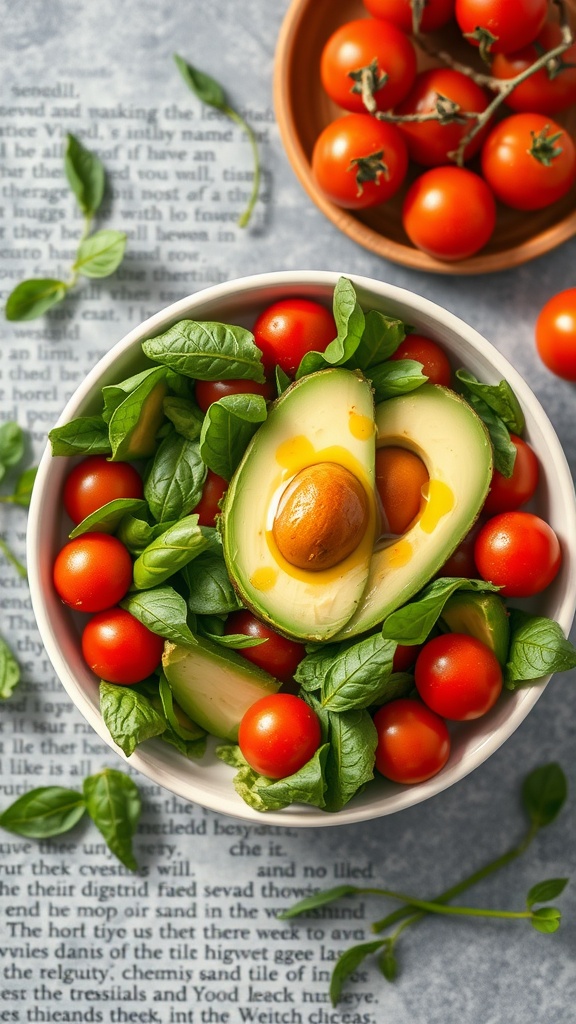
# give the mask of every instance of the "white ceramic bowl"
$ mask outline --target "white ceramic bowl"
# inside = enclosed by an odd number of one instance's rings
[[[534,706],[545,686],[546,679],[537,685],[505,693],[489,714],[473,722],[454,726],[451,756],[445,768],[431,780],[414,786],[398,786],[379,777],[336,815],[297,805],[265,816],[251,810],[232,789],[233,770],[216,759],[211,751],[202,761],[189,761],[159,739],[146,742],[130,757],[130,764],[154,781],[182,798],[223,813],[264,823],[298,826],[328,826],[376,818],[416,804],[454,784],[487,759],[512,734]],[[538,608],[569,631],[576,606],[576,515],[572,479],[561,445],[543,409],[522,378],[499,352],[464,322],[432,302],[406,290],[350,274],[363,305],[400,317],[417,331],[441,342],[456,364],[466,367],[482,380],[493,384],[505,376],[517,393],[526,417],[526,438],[538,454],[543,478],[533,508],[555,528],[565,554],[560,574],[538,601]],[[32,602],[43,643],[53,665],[69,696],[100,737],[122,757],[101,718],[98,703],[98,681],[83,662],[79,642],[80,616],[69,611],[58,599],[52,584],[52,567],[56,555],[66,538],[61,496],[64,480],[71,467],[71,459],[52,457],[48,447],[40,464],[29,515],[27,559]],[[329,303],[339,275],[331,272],[281,272],[250,277],[211,287],[174,304],[154,315],[127,335],[90,372],[66,406],[58,423],[101,410],[101,386],[122,380],[147,364],[141,352],[141,341],[163,331],[182,318],[217,320],[251,327],[259,311],[280,297],[303,296]]]

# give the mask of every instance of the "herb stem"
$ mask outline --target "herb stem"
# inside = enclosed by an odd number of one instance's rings
[[[22,578],[26,578],[27,574],[27,571],[25,567],[16,557],[11,551],[6,542],[0,539],[0,549],[6,558],[13,566]]]
[[[251,194],[247,205],[244,211],[240,216],[237,222],[239,227],[244,227],[248,224],[257,201],[260,187],[260,164],[256,138],[254,131],[250,125],[238,112],[228,105],[222,110],[231,120],[241,127],[247,136],[251,146],[253,161],[253,181]]]

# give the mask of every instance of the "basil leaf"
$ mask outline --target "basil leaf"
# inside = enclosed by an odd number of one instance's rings
[[[388,398],[407,393],[416,389],[427,382],[428,378],[422,373],[423,365],[415,360],[407,359],[403,360],[392,360],[380,364],[374,367],[369,371],[368,376],[372,383],[374,390],[374,401],[378,403]]]
[[[197,514],[186,517],[171,525],[148,545],[135,561],[133,569],[134,587],[138,590],[149,589],[162,583],[202,552],[210,543],[199,524]]]
[[[217,81],[207,74],[200,71],[186,62],[183,58],[175,53],[174,60],[186,84],[200,100],[209,106],[227,113],[228,107],[223,89]]]
[[[13,494],[0,497],[0,503],[10,503],[18,505],[22,507],[28,507],[30,503],[33,487],[37,473],[38,467],[31,467],[26,470],[18,477]],[[3,475],[0,471],[0,480]]]
[[[108,428],[113,460],[120,461],[154,454],[157,432],[163,420],[162,402],[166,392],[165,371],[162,367],[154,367],[118,385],[103,387],[103,394],[105,406],[104,419],[109,417]]]
[[[283,371],[281,367],[277,365],[275,368],[275,378],[277,393],[278,396],[282,395],[286,389],[291,385],[291,378]]]
[[[20,680],[20,668],[18,663],[12,652],[4,640],[0,637],[0,699],[5,699],[10,697]]]
[[[8,296],[5,308],[5,316],[7,320],[12,321],[32,320],[41,316],[52,307],[64,299],[68,290],[66,283],[58,279],[42,278],[40,279],[28,279],[19,283]]]
[[[0,814],[0,827],[19,835],[40,839],[62,834],[73,828],[83,815],[86,809],[82,795],[76,791],[55,786],[32,789],[20,797]]]
[[[561,628],[557,622],[545,617],[529,615],[513,610],[510,617],[511,627],[511,636],[509,654],[505,672],[507,688],[514,689],[520,683],[539,679],[555,672],[566,671],[576,667],[576,647],[565,637]]]
[[[512,474],[516,457],[516,449],[510,438],[509,429],[499,415],[479,396],[465,388],[465,398],[483,421],[488,431],[493,448],[494,466],[504,477],[509,478]]]
[[[88,532],[95,532],[114,533],[124,518],[129,513],[143,512],[146,508],[146,503],[143,499],[131,498],[119,498],[111,501],[87,516],[70,532],[69,538],[73,539]]]
[[[117,536],[133,556],[138,557],[154,539],[154,528],[146,521],[133,516],[127,513],[122,519],[117,530]]]
[[[164,398],[163,406],[164,414],[172,423],[178,433],[190,441],[195,441],[199,439],[204,415],[195,403],[183,397],[169,395]]]
[[[201,634],[221,646],[239,650],[261,645],[267,642],[267,638],[263,638],[251,637],[245,634],[217,634],[208,632],[203,630]]]
[[[257,773],[246,764],[242,765],[233,779],[235,789],[245,802],[255,810],[264,811],[279,810],[295,802],[309,804],[322,808],[324,804],[324,793],[326,786],[324,775],[324,766],[329,746],[323,745],[318,749],[310,760],[297,772],[283,779],[271,780]],[[220,747],[216,751],[219,756]]]
[[[343,808],[361,788],[374,777],[374,761],[377,742],[377,732],[368,710],[353,710],[337,714],[329,713],[329,746],[325,769],[327,786],[325,794],[325,810],[331,812],[336,812]]]
[[[555,878],[543,881],[531,887],[527,895],[526,904],[528,909],[531,909],[535,904],[547,902],[555,898],[563,892],[570,879],[564,878]]]
[[[212,551],[207,551],[192,561],[185,567],[182,574],[189,589],[188,606],[191,611],[199,615],[220,615],[227,614],[240,608],[241,604],[237,596],[228,574],[222,554]]]
[[[330,342],[323,352],[311,351],[305,354],[296,372],[296,379],[330,366],[337,366],[346,363],[354,354],[360,343],[365,323],[364,314],[358,302],[353,284],[348,278],[340,277],[334,290],[333,309],[337,332],[336,338]]]
[[[173,588],[169,586],[162,586],[129,594],[120,602],[120,606],[129,612],[151,631],[178,644],[189,646],[195,645],[196,641],[188,626],[187,619],[187,605],[183,597]]]
[[[522,798],[524,807],[532,823],[533,827],[538,828],[545,827],[554,821],[563,807],[567,797],[567,780],[562,768],[557,763],[553,762],[536,768],[525,778],[522,789]]]
[[[344,951],[339,957],[333,971],[329,989],[329,993],[332,1006],[336,1006],[340,998],[343,987],[346,981],[354,972],[367,956],[377,952],[390,942],[386,939],[370,941],[353,946]]]
[[[383,947],[378,963],[379,968],[382,974],[387,981],[391,982],[395,981],[398,975],[398,963],[395,955],[393,951],[394,948],[393,939],[388,939]]]
[[[359,369],[366,373],[371,368],[390,358],[406,336],[406,328],[403,322],[374,310],[366,312],[364,330],[358,347],[348,363],[351,369]]]
[[[66,456],[80,454],[110,454],[111,448],[107,425],[102,416],[92,416],[78,417],[67,423],[52,429],[48,435],[53,456]]]
[[[307,654],[299,664],[294,675],[295,681],[299,683],[303,690],[310,693],[320,689],[328,672],[339,655],[351,645],[344,643],[325,644]]]
[[[201,498],[207,471],[206,466],[202,460],[198,443],[187,439],[176,432],[171,432],[161,443],[157,450],[145,480],[144,494],[151,512],[155,519],[161,523],[176,520],[187,514],[197,505]]]
[[[408,645],[420,644],[424,642],[440,616],[447,600],[456,590],[475,591],[498,591],[498,587],[486,581],[461,578],[444,577],[435,580],[422,590],[415,599],[390,614],[383,623],[382,634],[385,638],[395,640],[397,644]]]
[[[560,925],[561,919],[561,912],[555,907],[550,906],[540,908],[534,911],[530,920],[531,925],[539,932],[545,934],[551,934],[557,931]]]
[[[166,729],[166,722],[146,696],[133,687],[116,685],[101,680],[100,685],[100,712],[113,740],[122,750],[126,756],[130,756],[138,744],[150,738],[161,734]]]
[[[260,350],[256,347],[252,333],[244,328],[215,322],[203,322],[182,320],[157,337],[144,341],[142,347],[145,354],[154,361],[165,365],[185,376],[203,380],[250,379],[264,384],[265,379]]]
[[[92,217],[99,207],[102,201],[105,188],[105,173],[103,165],[99,158],[84,147],[82,143],[73,135],[69,133],[67,137],[67,143],[64,158],[65,173],[71,188],[78,202],[81,211],[87,217]]]
[[[88,813],[103,836],[109,848],[128,869],[136,871],[138,867],[132,849],[132,839],[136,830],[141,811],[141,802],[137,785],[125,774],[117,770],[107,768],[97,774],[88,777],[84,780],[83,787]]]
[[[25,445],[24,442],[24,434],[22,428],[15,421],[7,421],[0,426],[0,480],[2,479],[7,468],[10,468],[18,464],[23,457]]]
[[[510,431],[518,435],[523,433],[525,426],[525,419],[519,402],[513,390],[507,381],[503,379],[496,385],[492,385],[480,382],[474,375],[464,369],[459,369],[455,372],[457,378],[463,386],[466,392],[474,395],[484,401],[499,417]]]
[[[88,278],[103,278],[111,275],[118,267],[122,261],[126,247],[127,237],[125,233],[119,231],[106,229],[93,233],[83,240],[79,245],[73,270]]]
[[[200,453],[205,464],[215,473],[226,480],[230,480],[240,461],[249,442],[260,424],[264,422],[267,416],[266,402],[262,396],[238,394],[225,397],[211,404],[205,416],[200,439]]]
[[[381,634],[375,634],[342,650],[329,668],[322,684],[321,705],[327,710],[339,712],[365,708],[378,701],[385,689],[387,681],[391,673],[393,656],[396,648],[394,640],[384,639]]]

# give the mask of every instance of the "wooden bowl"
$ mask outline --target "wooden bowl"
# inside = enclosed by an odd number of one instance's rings
[[[311,168],[311,156],[316,139],[326,125],[344,112],[325,95],[320,79],[320,56],[325,43],[334,30],[351,19],[369,16],[360,0],[293,0],[285,17],[277,43],[274,84],[274,103],[281,136],[290,162],[302,185],[319,209],[342,231],[356,242],[380,256],[415,269],[446,274],[477,274],[501,270],[516,266],[545,253],[576,234],[576,184],[564,198],[547,208],[528,213],[517,211],[499,204],[496,229],[490,241],[480,253],[462,261],[446,263],[433,258],[412,245],[402,226],[401,213],[404,197],[409,186],[422,169],[412,164],[405,184],[392,199],[378,207],[360,211],[345,210],[333,204],[316,185]],[[469,62],[475,60],[475,51],[462,40],[457,30],[447,28],[430,37]],[[576,105],[553,117],[576,136]],[[431,59],[419,51],[419,69],[431,66]],[[568,0],[570,15],[576,24],[576,0]],[[472,161],[471,168],[477,169],[478,164]]]

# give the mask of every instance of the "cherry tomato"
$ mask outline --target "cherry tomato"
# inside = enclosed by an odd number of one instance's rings
[[[485,91],[462,72],[448,68],[437,67],[424,71],[417,75],[413,87],[403,101],[395,108],[398,115],[428,114],[435,111],[439,97],[454,101],[463,112],[483,112],[488,105],[489,98]],[[450,163],[449,154],[456,149],[473,122],[467,120],[464,124],[455,122],[443,123],[437,120],[398,123],[408,148],[409,156],[416,162],[429,167]],[[487,124],[468,144],[464,152],[464,159],[470,159],[480,148],[489,129]]]
[[[427,377],[430,383],[450,387],[452,376],[450,363],[447,356],[441,347],[435,342],[424,336],[416,334],[409,334],[400,344],[390,359],[394,360],[403,359],[410,359],[421,363],[423,367],[422,371]]]
[[[405,32],[411,33],[413,25],[411,0],[363,0],[364,6],[373,17],[384,19],[394,23]],[[448,23],[454,14],[455,0],[427,0],[419,27],[423,32],[433,31]]]
[[[498,470],[494,469],[489,493],[482,510],[489,515],[518,509],[534,495],[538,483],[539,469],[537,458],[532,448],[521,438],[511,433],[510,438],[516,449],[516,456],[512,475],[508,478],[503,476]]]
[[[298,665],[305,655],[305,646],[282,636],[262,622],[247,610],[240,610],[230,614],[227,618],[224,631],[226,635],[243,634],[255,638],[264,638],[266,642],[257,646],[244,648],[239,651],[245,658],[283,682],[287,682],[291,680]]]
[[[505,103],[512,109],[519,112],[537,112],[550,115],[565,109],[576,102],[576,41],[559,57],[552,61],[553,67],[544,66],[516,86],[506,98]],[[496,78],[503,81],[517,76],[533,64],[542,53],[549,52],[562,42],[562,31],[558,23],[546,22],[533,43],[512,53],[496,54],[491,66],[491,74]]]
[[[375,461],[376,487],[382,510],[383,534],[402,535],[419,513],[423,502],[423,488],[428,484],[429,474],[423,461],[411,450],[398,446],[385,446],[377,449]]]
[[[456,0],[455,11],[456,19],[463,35],[473,34],[478,27],[486,30],[496,39],[489,47],[489,53],[506,53],[519,49],[534,40],[545,22],[548,10],[547,0]],[[468,39],[475,45],[479,44],[473,39]]]
[[[478,572],[474,558],[474,546],[481,524],[477,523],[470,531],[447,560],[437,575],[441,577],[451,577],[474,578],[478,577]]]
[[[242,755],[254,770],[272,779],[279,779],[294,774],[308,762],[321,744],[321,729],[318,717],[305,701],[293,694],[277,693],[259,699],[246,711],[240,723],[238,741]]]
[[[228,487],[228,481],[216,474],[212,470],[208,470],[202,493],[201,499],[192,511],[199,516],[198,522],[200,526],[206,526],[213,527],[221,510],[220,503]]]
[[[398,644],[394,653],[392,667],[392,672],[408,672],[414,664],[422,645],[404,645]]]
[[[98,613],[87,624],[84,630],[81,643],[84,659],[93,672],[103,680],[123,685],[130,685],[145,679],[154,672],[160,663],[164,645],[163,638],[152,632],[126,610],[116,607]]]
[[[318,186],[333,203],[344,208],[359,209],[375,206],[390,199],[397,191],[403,182],[408,168],[408,156],[405,141],[396,125],[380,121],[368,114],[351,114],[335,120],[322,131],[315,144],[312,157],[312,171]]]
[[[277,364],[289,377],[294,375],[304,355],[311,350],[323,351],[337,335],[337,328],[331,311],[319,303],[306,298],[288,298],[274,303],[263,311],[258,317],[253,329],[256,345],[261,349],[263,362],[267,375],[272,375]]]
[[[553,296],[540,311],[536,323],[536,343],[538,354],[548,369],[560,377],[569,381],[576,381],[576,288],[569,288]]]
[[[70,541],[61,549],[56,558],[53,571],[54,585],[59,596],[70,607],[82,612],[98,612],[117,604],[126,594],[132,582],[132,562],[129,552],[116,537],[98,532],[90,532]]]
[[[141,499],[143,495],[143,484],[140,476],[130,464],[122,462],[113,462],[100,455],[94,455],[84,459],[73,468],[66,478],[63,493],[63,501],[67,514],[76,525],[93,512],[114,499],[133,498]]]
[[[450,751],[450,739],[447,727],[443,719],[426,706],[415,700],[403,698],[387,703],[373,715],[378,737],[375,762],[379,772],[392,781],[409,784],[422,782],[438,773],[447,762]]]
[[[361,82],[356,79],[364,68],[373,83],[370,96],[378,110],[387,110],[394,106],[406,96],[416,76],[416,52],[410,39],[391,22],[358,19],[344,24],[331,35],[322,51],[320,65],[321,80],[325,91],[336,104],[349,111],[363,113],[370,109],[363,100]],[[376,66],[374,73],[370,72],[370,66],[375,60]]]
[[[222,398],[240,394],[249,394],[260,395],[268,402],[277,396],[272,382],[261,383],[250,380],[231,380],[211,381],[197,380],[195,387],[195,395],[197,403],[202,412],[206,413],[210,405]]]
[[[481,155],[482,173],[498,199],[512,208],[522,210],[534,210],[543,208],[563,197],[571,188],[576,180],[576,147],[567,132],[550,118],[538,113],[519,113],[506,118],[494,127],[485,141]]]
[[[480,250],[489,240],[494,230],[496,219],[496,209],[492,192],[480,176],[464,168],[445,166],[428,170],[415,180],[405,198],[402,216],[405,230],[414,245],[438,259],[448,261],[465,259]]]
[[[434,638],[425,644],[417,659],[415,669],[415,682],[419,695],[428,707],[445,718],[462,721],[475,719],[483,715],[493,707],[501,693],[503,680],[501,667],[493,651],[484,643],[472,636],[456,633],[448,633]]]
[[[499,514],[491,518],[481,529],[475,543],[474,556],[480,575],[485,579],[501,587],[500,594],[506,597],[529,597],[542,591],[549,585],[558,573],[562,559],[559,541],[553,529],[543,520],[534,514],[523,511],[512,511]]]

